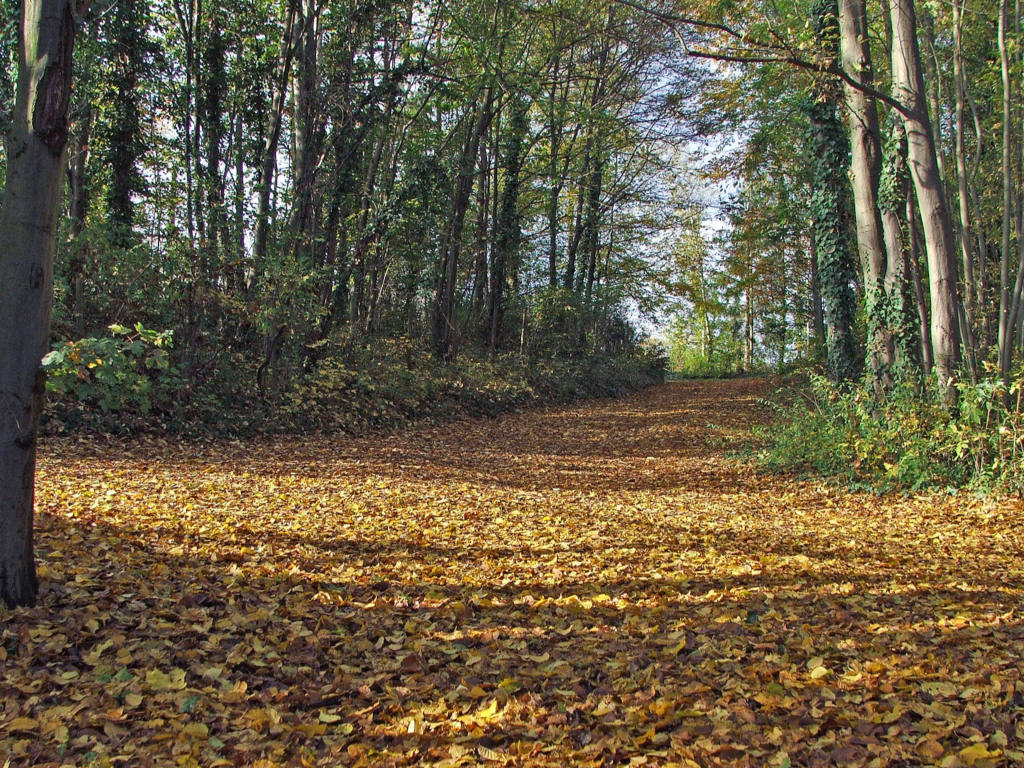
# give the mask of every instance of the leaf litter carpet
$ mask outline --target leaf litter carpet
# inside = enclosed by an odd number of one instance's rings
[[[765,414],[757,402],[768,390],[762,381],[670,384],[633,397],[354,439],[297,438],[191,444],[157,441],[47,443],[41,459],[37,542],[43,587],[38,607],[0,612],[0,765],[183,766],[798,766],[1021,765],[1024,761],[1021,504],[960,496],[876,497],[758,473],[733,454]]]

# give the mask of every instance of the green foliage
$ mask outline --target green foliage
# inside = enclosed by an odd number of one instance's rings
[[[680,315],[675,318],[667,330],[665,339],[670,370],[685,377],[704,378],[716,378],[736,374],[743,367],[743,348],[741,339],[730,332],[732,323],[715,320],[702,324],[699,319]]]
[[[93,337],[59,343],[43,358],[42,365],[47,374],[47,390],[67,402],[108,412],[147,414],[155,407],[166,408],[179,384],[178,373],[169,356],[174,332],[149,330],[138,323],[132,329],[116,324],[110,326],[111,336],[99,338]]]
[[[814,176],[810,202],[819,282],[825,316],[827,364],[830,378],[837,382],[854,380],[858,372],[858,357],[854,334],[854,318],[857,307],[856,297],[852,288],[856,275],[849,235],[846,174],[849,166],[848,143],[835,103],[821,99],[808,100],[806,107],[811,125],[810,143]]]
[[[540,356],[464,354],[456,366],[438,361],[417,339],[376,340],[372,346],[359,345],[344,337],[328,346],[321,360],[304,373],[295,371],[266,397],[258,395],[250,363],[236,353],[225,353],[205,371],[204,387],[188,387],[168,357],[171,335],[137,327],[111,326],[112,336],[61,343],[45,358],[49,390],[59,396],[49,407],[47,429],[61,431],[78,427],[108,431],[170,431],[178,433],[236,435],[313,430],[346,433],[398,426],[420,420],[443,420],[463,416],[492,416],[532,404],[565,403],[595,397],[621,396],[664,381],[668,358],[660,347],[641,345],[624,354],[595,353],[570,359]]]
[[[858,375],[858,352],[854,333],[857,302],[852,286],[857,276],[850,239],[847,173],[849,168],[849,143],[837,109],[842,99],[838,79],[821,75],[816,83],[813,96],[806,99],[804,107],[810,126],[807,142],[813,174],[810,204],[819,282],[825,319],[827,366],[829,377],[835,382],[853,381]],[[815,38],[826,60],[833,60],[838,52],[838,7],[835,0],[817,0],[814,7]]]
[[[532,322],[533,326],[531,350],[536,354],[566,357],[571,357],[579,348],[578,339],[585,320],[585,310],[580,296],[573,291],[565,288],[556,287],[544,290],[537,295],[534,302]]]
[[[850,392],[821,377],[813,377],[789,405],[777,405],[777,424],[761,431],[769,446],[761,456],[764,467],[777,471],[807,471],[879,490],[949,488],[966,488],[1024,493],[1024,413],[1022,409],[1023,371],[1007,386],[994,375],[977,383],[959,382],[959,410],[951,415],[933,383],[922,392],[908,384],[900,384],[883,403],[879,403],[868,386]]]

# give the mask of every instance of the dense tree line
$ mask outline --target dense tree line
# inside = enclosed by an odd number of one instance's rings
[[[71,338],[99,334],[112,322],[175,330],[174,355],[187,379],[201,385],[223,355],[238,354],[245,370],[230,377],[265,391],[286,385],[294,371],[311,368],[337,343],[372,344],[375,338],[400,336],[427,341],[438,357],[451,362],[465,349],[508,350],[561,344],[544,336],[549,326],[573,325],[580,349],[611,345],[625,301],[639,290],[635,244],[651,225],[645,212],[667,124],[666,93],[685,87],[670,32],[645,14],[614,5],[567,2],[535,4],[292,1],[205,3],[199,0],[146,3],[115,0],[97,5],[82,22],[68,151],[69,190],[58,243],[54,326],[58,335]]]
[[[744,334],[755,337],[761,364],[792,361],[796,356],[822,357],[833,380],[857,380],[863,371],[880,393],[899,381],[935,372],[941,387],[955,397],[949,382],[978,380],[992,366],[1005,380],[1020,360],[1023,274],[1020,186],[1022,162],[1020,10],[1007,3],[938,4],[896,0],[880,3],[847,0],[782,6],[750,3],[712,9],[695,21],[671,3],[661,7],[660,19],[679,28],[698,23],[689,53],[719,62],[717,82],[706,91],[702,111],[735,140],[709,171],[731,180],[736,189],[731,235],[720,246],[708,284],[717,300],[722,346]],[[744,302],[729,302],[749,278],[767,286],[766,274],[776,275],[775,301],[761,301],[763,312],[744,315]],[[681,323],[693,348],[693,322]],[[737,367],[743,364],[737,351],[724,363]],[[736,260],[751,264],[735,275]]]

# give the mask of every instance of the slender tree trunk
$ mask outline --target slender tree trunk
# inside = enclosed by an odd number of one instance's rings
[[[587,258],[585,271],[581,269],[580,279],[583,290],[576,291],[583,294],[588,309],[591,301],[596,269],[597,258],[600,242],[601,201],[605,169],[604,159],[598,159],[589,177],[586,190],[587,202],[587,210],[584,228],[583,254]]]
[[[974,272],[974,259],[971,252],[973,242],[965,142],[966,87],[963,61],[962,20],[962,3],[966,0],[952,0],[954,41],[953,60],[955,95],[954,129],[955,133],[955,156],[960,222],[960,240],[964,287],[964,312],[966,328],[972,341],[967,350],[972,376],[977,377],[977,345],[973,341],[977,327],[976,316],[976,282]]]
[[[316,180],[324,132],[323,120],[320,108],[319,83],[319,57],[323,32],[320,21],[321,4],[316,0],[301,0],[298,41],[298,56],[294,67],[293,104],[293,206],[289,236],[290,242],[289,252],[309,271],[314,267],[318,221]]]
[[[500,207],[495,224],[495,235],[492,285],[489,312],[490,317],[489,344],[492,354],[497,351],[502,339],[502,327],[505,311],[505,291],[509,267],[521,240],[520,221],[518,211],[522,162],[522,151],[527,128],[527,106],[525,101],[517,99],[513,105],[503,163],[505,171],[505,184],[501,196]]]
[[[744,372],[748,374],[752,372],[753,367],[754,349],[754,309],[753,298],[750,284],[745,285],[744,340]],[[748,266],[750,260],[748,255]]]
[[[1012,360],[1014,329],[1012,323],[1013,298],[1010,271],[1011,245],[1011,224],[1013,212],[1013,185],[1011,156],[1012,148],[1012,87],[1009,56],[1006,37],[1008,18],[1007,0],[1000,0],[997,35],[1002,87],[1002,206],[1000,262],[1000,290],[998,336],[998,366],[1002,377],[1008,376]]]
[[[930,375],[934,369],[933,346],[931,336],[931,326],[929,308],[924,289],[924,283],[920,267],[920,239],[917,212],[913,199],[913,193],[909,191],[906,202],[906,212],[909,237],[908,258],[918,317],[921,351],[922,366],[925,373]]]
[[[901,115],[907,133],[909,166],[919,208],[928,263],[931,316],[931,336],[935,369],[945,398],[949,402],[955,401],[956,391],[951,385],[957,377],[960,354],[959,303],[953,234],[938,162],[934,136],[929,118],[917,36],[917,26],[913,0],[889,0],[893,32],[892,63],[894,94],[902,106]]]
[[[294,55],[299,27],[296,21],[298,0],[289,0],[289,4],[280,53],[277,76],[270,107],[270,125],[264,140],[259,179],[257,185],[257,199],[256,228],[254,246],[254,287],[266,265],[266,258],[268,249],[272,194],[277,163],[277,156]]]
[[[146,32],[146,5],[133,0],[116,0],[110,22],[113,34],[113,92],[111,100],[113,115],[110,128],[108,157],[110,180],[107,196],[113,239],[116,245],[123,248],[131,246],[133,238],[134,208],[133,193],[137,191],[138,162],[142,153],[139,77],[144,64],[145,53],[143,49]]]
[[[489,244],[492,233],[491,199],[492,195],[491,148],[497,140],[495,127],[492,123],[489,141],[482,145],[479,160],[479,171],[480,179],[477,185],[477,217],[474,247],[474,264],[473,283],[470,306],[470,316],[474,324],[480,323],[481,330],[480,337],[483,343],[487,344],[489,321],[484,329],[483,319],[487,313],[486,307],[491,291],[489,286],[488,267],[493,255]],[[496,168],[492,176],[496,186],[498,174]],[[497,148],[493,153],[497,157]]]
[[[72,322],[72,331],[77,339],[85,336],[85,317],[84,296],[85,268],[88,245],[81,236],[85,227],[89,201],[88,186],[86,176],[90,151],[90,142],[93,118],[91,107],[78,127],[69,168],[70,210],[71,219],[69,244],[70,256],[68,270],[68,276],[71,287],[70,306],[70,314]]]
[[[876,387],[881,395],[892,386],[892,370],[895,358],[894,337],[890,324],[886,286],[888,260],[878,199],[878,188],[881,165],[881,144],[876,102],[864,89],[873,87],[873,72],[868,39],[867,18],[864,0],[840,0],[840,36],[843,68],[853,82],[844,85],[847,120],[851,144],[851,173],[858,248],[865,289],[869,330],[868,349],[869,367]],[[902,247],[896,255],[902,259]]]
[[[442,246],[441,262],[432,320],[432,340],[436,355],[449,363],[455,357],[458,337],[457,319],[455,315],[455,297],[457,285],[458,269],[465,219],[472,193],[475,177],[475,170],[480,144],[492,117],[493,89],[489,87],[484,101],[467,125],[467,134],[454,191],[445,240]]]
[[[64,151],[67,138],[76,14],[85,12],[87,3],[68,0],[24,0],[22,5],[20,62],[15,105],[6,145],[8,165],[3,201],[0,211],[0,361],[0,502],[0,597],[8,606],[32,604],[38,588],[33,550],[34,477],[37,433],[44,392],[44,378],[40,362],[48,344],[57,213],[64,180]]]
[[[583,190],[579,189],[575,199],[573,222],[566,251],[566,265],[563,280],[563,287],[571,292],[575,283],[577,255],[583,232],[582,222],[584,205],[584,197]],[[590,167],[589,148],[583,159],[584,167]]]
[[[816,254],[817,250],[815,232],[812,224],[809,234],[810,262],[811,315],[811,324],[813,336],[813,346],[812,355],[814,359],[822,359],[825,342],[825,335],[824,314]]]
[[[568,86],[562,87],[559,82],[561,63],[560,53],[556,52],[552,64],[549,98],[548,128],[549,138],[547,219],[548,233],[548,282],[551,289],[557,287],[559,216],[559,198],[565,181],[560,173],[559,153],[561,148],[564,120],[562,113],[568,94]],[[558,27],[557,44],[561,45],[562,27]],[[562,94],[559,99],[559,87]]]

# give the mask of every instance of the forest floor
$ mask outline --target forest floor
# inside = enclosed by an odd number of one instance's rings
[[[873,496],[756,472],[735,450],[751,442],[749,427],[766,419],[763,381],[672,383],[632,397],[353,439],[297,438],[211,443],[50,441],[43,448],[39,473],[37,540],[42,588],[39,606],[0,613],[0,764],[123,766],[419,765],[618,766],[1020,765],[1024,759],[1024,569],[1021,503],[962,496]]]

